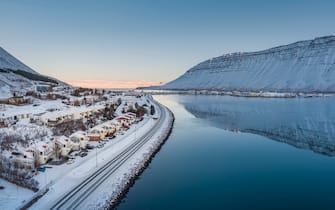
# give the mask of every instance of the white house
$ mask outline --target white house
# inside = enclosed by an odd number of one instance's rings
[[[64,136],[58,136],[60,137],[56,137],[54,141],[55,145],[55,149],[56,157],[58,158],[67,156],[72,150],[73,145],[72,141],[68,138]]]
[[[27,150],[27,154],[29,151],[33,151],[33,155],[37,161],[39,165],[46,164],[54,155],[54,146],[52,142],[44,143],[46,142],[39,142]]]
[[[33,151],[31,150],[23,153],[19,152],[17,152],[12,156],[13,166],[16,168],[30,170],[34,169],[36,167],[35,164],[35,155]],[[0,157],[1,159],[1,155]]]
[[[100,125],[99,126],[106,130],[107,130],[107,135],[111,135],[115,133],[116,131],[116,126],[112,123],[110,122],[112,121],[108,121]]]
[[[122,126],[121,123],[116,120],[112,120],[111,122],[110,120],[110,125],[111,123],[114,127],[115,129],[115,133],[116,132],[120,130]]]
[[[109,131],[100,126],[96,126],[94,127],[90,130],[90,131],[88,135],[90,141],[98,141],[103,139],[107,136],[108,132]]]
[[[39,120],[43,125],[54,126],[61,123],[69,121],[74,119],[74,114],[66,111],[54,111],[52,112],[48,112],[44,114],[39,117]]]
[[[73,143],[72,150],[75,150],[86,149],[87,144],[89,140],[89,139],[86,132],[80,131],[78,131],[74,133],[69,137],[70,139]]]

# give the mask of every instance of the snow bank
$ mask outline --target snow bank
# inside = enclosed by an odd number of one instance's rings
[[[138,155],[134,158],[130,162],[123,171],[123,173],[118,174],[118,176],[114,178],[113,182],[108,186],[104,186],[105,192],[100,192],[100,198],[98,202],[96,200],[87,206],[87,209],[106,209],[115,208],[121,201],[125,196],[129,189],[135,182],[136,180],[149,164],[155,155],[160,149],[170,134],[174,121],[174,117],[171,111],[164,107],[164,111],[168,112],[167,119],[164,125],[156,135],[146,144],[143,147],[139,152],[138,150]]]

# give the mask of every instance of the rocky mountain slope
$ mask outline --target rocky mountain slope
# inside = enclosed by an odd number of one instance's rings
[[[62,82],[50,77],[42,75],[38,73],[23,63],[7,52],[7,51],[0,47],[0,98],[7,98],[13,96],[14,93],[23,93],[32,90],[34,90],[37,83],[43,83],[55,85],[65,85]]]
[[[335,92],[335,36],[329,36],[307,41],[302,41],[291,44],[257,52],[239,53],[228,54],[207,60],[195,66],[186,72],[185,74],[161,87],[159,89],[166,89],[185,90],[189,89],[196,90],[216,90],[239,91],[270,91],[293,92]]]

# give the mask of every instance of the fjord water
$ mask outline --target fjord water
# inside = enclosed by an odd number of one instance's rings
[[[165,96],[154,96],[157,100],[170,108],[175,116],[175,122],[172,134],[150,165],[131,188],[127,196],[117,209],[293,209],[335,209],[334,199],[335,191],[335,97],[281,99],[245,98],[222,96],[178,95],[167,95]]]

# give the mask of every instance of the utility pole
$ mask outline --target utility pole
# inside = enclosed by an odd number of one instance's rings
[[[96,167],[98,167],[98,163],[97,154],[97,146],[95,147],[96,153]]]
[[[136,142],[136,138],[137,128],[137,124],[135,124],[135,140]]]

